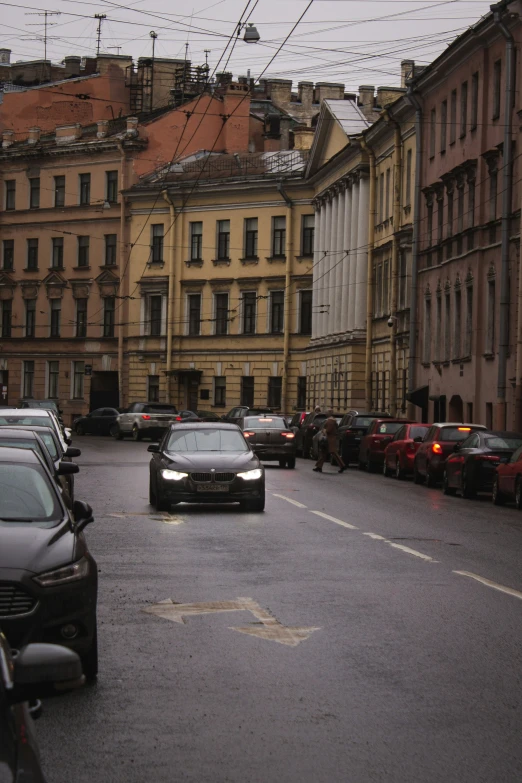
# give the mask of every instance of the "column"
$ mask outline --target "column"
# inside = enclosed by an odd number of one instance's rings
[[[348,309],[348,327],[351,332],[355,327],[355,309],[356,287],[356,262],[358,242],[358,221],[359,199],[359,185],[358,181],[354,181],[352,187],[351,235],[350,250],[349,294]]]
[[[323,259],[321,273],[318,282],[318,309],[321,311],[319,316],[320,328],[319,337],[325,337],[328,332],[328,310],[327,306],[328,300],[328,293],[326,289],[329,267],[329,252],[331,248],[332,207],[331,199],[327,199],[325,206],[325,228],[324,235],[323,250],[326,254]]]
[[[314,245],[313,268],[312,303],[312,339],[317,338],[317,330],[318,326],[317,321],[317,310],[314,306],[317,300],[317,293],[315,289],[315,282],[317,275],[317,271],[320,264],[321,252],[320,253],[321,235],[321,206],[316,204],[315,206],[314,229]]]
[[[333,334],[339,334],[342,330],[342,276],[344,260],[344,234],[345,212],[345,190],[341,190],[338,195],[338,211],[337,234],[337,252],[335,272],[335,286],[332,299],[334,302],[334,317]]]
[[[359,187],[359,208],[358,215],[359,219],[358,234],[358,246],[356,272],[356,291],[355,314],[355,328],[364,330],[366,327],[366,306],[367,284],[367,263],[368,251],[367,247],[368,239],[369,203],[369,179],[365,176],[361,176]]]
[[[342,288],[341,311],[341,331],[344,332],[348,331],[349,295],[350,248],[351,238],[351,220],[352,198],[352,190],[351,181],[346,185],[345,198],[344,230],[343,245],[343,254],[348,254],[344,259],[342,265]]]
[[[332,335],[335,330],[335,325],[334,321],[335,315],[335,298],[334,293],[336,266],[338,258],[338,239],[337,235],[338,223],[338,210],[339,204],[338,193],[332,194],[331,221],[331,237],[328,269],[328,273],[325,277],[325,284],[324,288],[325,298],[325,303],[327,303],[327,334]]]

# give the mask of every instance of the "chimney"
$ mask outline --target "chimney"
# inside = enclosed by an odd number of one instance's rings
[[[14,142],[14,138],[15,132],[12,130],[4,130],[2,133],[2,149],[6,149],[11,146]]]
[[[359,86],[359,105],[364,113],[371,113],[374,107],[374,99],[375,87],[368,85]]]
[[[109,120],[97,120],[97,138],[103,138],[107,136],[108,132]]]
[[[327,99],[342,100],[344,97],[344,93],[345,85],[340,83],[317,82],[315,86],[315,102],[320,104],[323,100]]]
[[[27,143],[33,145],[39,143],[41,130],[39,127],[33,127],[28,129],[28,136]]]
[[[310,110],[312,106],[313,100],[313,82],[298,82],[298,98],[302,105],[305,110]]]
[[[293,121],[291,117],[287,116],[281,116],[280,121],[280,150],[286,150],[290,149],[290,127]]]
[[[6,65],[10,64],[10,62],[11,50],[7,48],[1,48],[0,51],[0,64],[2,65]]]
[[[299,150],[309,150],[312,146],[315,130],[304,125],[294,126],[293,132],[294,138],[294,149]]]
[[[79,76],[81,72],[81,56],[68,56],[64,58],[65,71],[64,76],[66,78],[70,78]]]
[[[55,131],[56,145],[62,145],[74,142],[80,139],[82,134],[81,124],[77,123],[68,125],[57,126]]]
[[[250,97],[248,85],[233,82],[225,86],[223,92],[223,114],[233,118],[233,122],[225,122],[220,139],[224,152],[248,152],[250,118]]]
[[[379,87],[377,90],[377,106],[383,109],[394,103],[399,97],[405,93],[405,88],[391,87]]]
[[[269,97],[277,107],[285,108],[291,101],[291,97],[292,81],[283,79],[267,79],[267,92]]]
[[[137,117],[127,117],[127,121],[126,134],[128,136],[134,136],[132,137],[138,136],[138,123],[139,121]]]
[[[402,60],[401,63],[401,87],[406,88],[408,80],[412,79],[414,75],[415,65],[414,60]]]

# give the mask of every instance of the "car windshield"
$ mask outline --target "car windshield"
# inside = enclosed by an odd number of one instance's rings
[[[39,408],[48,410],[52,410],[58,413],[58,407],[56,403],[52,401],[45,401],[31,400],[30,403],[26,403],[23,407],[32,408]]]
[[[488,449],[510,449],[515,450],[522,446],[522,438],[505,438],[496,436],[498,437],[485,438],[485,443]]]
[[[410,428],[409,438],[414,439],[421,437],[423,438],[426,434],[429,428],[428,427],[414,426]]]
[[[373,420],[373,417],[356,417],[353,422],[352,427],[362,428],[362,427],[366,428],[370,426]]]
[[[171,452],[241,452],[248,451],[248,446],[241,432],[236,430],[202,429],[196,430],[175,430],[171,433],[168,443],[167,450]]]
[[[404,422],[380,422],[377,426],[377,428],[374,434],[378,435],[387,434],[394,434],[403,426]]]
[[[0,432],[0,447],[5,447],[32,450],[39,454],[45,461],[46,456],[42,451],[40,444],[34,439],[27,440],[14,438],[15,437],[2,437]]]
[[[39,432],[40,437],[43,441],[53,460],[58,459],[58,452],[55,441],[51,433]]]
[[[57,520],[61,517],[61,511],[54,492],[39,467],[26,464],[11,464],[3,462],[0,466],[0,522],[46,522]]]
[[[169,414],[177,414],[177,410],[175,406],[165,405],[146,405],[143,409],[143,413]]]
[[[259,418],[255,417],[249,417],[244,419],[244,428],[255,429],[271,429],[275,428],[280,429],[287,429],[286,421],[280,417],[263,417]]]
[[[446,427],[441,430],[438,440],[444,442],[461,442],[467,439],[472,431],[470,427]]]
[[[16,414],[0,415],[0,426],[18,425],[25,426],[42,426],[50,428],[54,426],[52,418],[46,415],[39,416],[27,415],[22,414]]]

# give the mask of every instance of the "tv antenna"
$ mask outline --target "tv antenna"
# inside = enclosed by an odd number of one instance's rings
[[[97,31],[97,48],[96,55],[98,56],[100,52],[101,38],[101,28],[103,20],[107,18],[106,14],[94,14],[94,18],[98,20]]]
[[[61,12],[50,11],[46,11],[40,12],[35,12],[25,14],[27,15],[34,15],[44,17],[44,33],[43,37],[44,41],[44,80],[45,78],[45,69],[47,66],[47,56],[48,26],[54,25],[54,23],[48,21],[48,17],[61,15]],[[32,23],[27,26],[42,26],[38,23]],[[49,78],[49,82],[51,79],[51,68],[49,63]],[[40,38],[34,40],[41,40],[41,36]]]

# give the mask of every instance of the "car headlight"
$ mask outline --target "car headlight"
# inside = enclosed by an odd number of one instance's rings
[[[188,477],[188,473],[182,472],[177,471],[169,469],[164,469],[160,472],[162,472],[162,477],[167,480],[179,481],[187,477]]]
[[[76,562],[60,568],[45,572],[33,578],[41,587],[50,587],[80,580],[85,578],[89,575],[90,568],[89,561],[85,558]]]
[[[247,480],[256,480],[262,478],[262,470],[259,468],[240,473],[237,474],[238,477]]]

